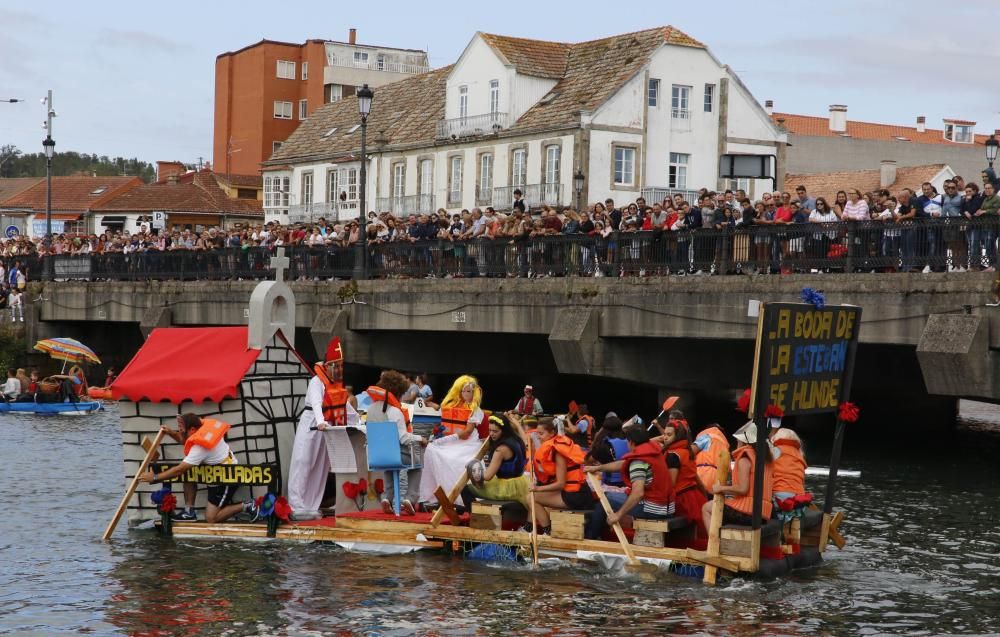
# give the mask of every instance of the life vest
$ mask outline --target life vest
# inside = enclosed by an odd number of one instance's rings
[[[595,422],[593,417],[589,415],[582,415],[577,421],[577,425],[581,421],[587,421],[587,432],[578,433],[570,435],[570,438],[577,444],[584,448],[588,449],[592,446],[593,433]]]
[[[492,453],[496,453],[501,445],[507,447],[512,450],[512,455],[511,459],[501,461],[496,477],[506,479],[519,477],[524,475],[525,457],[525,450],[522,442],[515,438],[508,438],[500,441],[487,460],[487,465],[489,465],[492,459]]]
[[[545,485],[554,483],[557,477],[556,454],[562,455],[566,462],[566,483],[563,490],[569,492],[579,492],[587,482],[582,468],[585,457],[584,451],[565,435],[557,435],[542,443],[535,457],[535,468],[538,485]]]
[[[723,432],[718,427],[712,427],[703,431],[700,435],[707,435],[710,439],[710,443],[707,449],[700,451],[696,454],[695,461],[698,476],[705,487],[710,490],[717,480],[717,465],[719,453],[722,449],[729,449],[729,444]]]
[[[680,460],[680,465],[674,486],[675,493],[680,493],[698,486],[698,478],[694,459],[691,455],[689,442],[685,440],[678,440],[667,447],[667,452],[675,455]]]
[[[607,441],[611,447],[614,455],[615,460],[622,460],[629,452],[627,440],[623,438],[609,438]],[[611,485],[620,485],[624,484],[622,477],[621,471],[615,471],[613,472],[605,472],[604,477],[604,483]]]
[[[210,418],[202,418],[201,423],[196,432],[188,436],[185,441],[184,447],[185,455],[189,455],[192,448],[197,445],[209,450],[215,447],[224,437],[226,433],[230,428],[229,424],[222,421]]]
[[[726,499],[726,505],[748,516],[752,516],[753,510],[753,483],[755,472],[756,455],[753,446],[745,445],[733,451],[732,459],[735,467],[740,459],[744,457],[748,458],[751,464],[749,476],[750,484],[746,494],[739,496],[733,496]],[[762,519],[771,519],[773,490],[773,462],[764,466],[764,482],[762,496]]]
[[[325,370],[321,364],[316,364],[314,370],[317,376],[322,382],[324,386],[324,394],[322,404],[322,419],[330,424],[342,426],[347,425],[347,411],[346,407],[349,396],[347,390],[339,383],[335,383],[329,379]]]
[[[517,412],[522,415],[533,415],[534,413],[533,409],[535,400],[533,396],[529,398],[527,397],[522,397],[519,401],[517,407]]]
[[[468,426],[468,422],[474,411],[466,407],[456,406],[448,407],[442,406],[440,410],[441,412],[441,426],[445,435],[456,434],[460,433]]]
[[[632,462],[636,460],[644,461],[651,466],[653,477],[651,482],[644,485],[643,500],[662,506],[668,506],[674,501],[674,490],[671,477],[663,453],[662,447],[655,442],[649,441],[639,445],[631,452],[624,456],[621,472],[622,479],[627,489],[631,490],[631,481],[629,475],[629,469]]]
[[[366,391],[374,404],[382,400],[386,407],[391,406],[397,408],[402,412],[407,432],[412,433],[412,427],[408,413],[402,406],[397,398],[393,394],[378,386],[370,386]]]
[[[780,448],[781,454],[773,461],[773,492],[790,492],[797,495],[805,493],[804,477],[807,464],[801,452],[800,444],[796,441],[787,439],[774,440],[774,445]]]

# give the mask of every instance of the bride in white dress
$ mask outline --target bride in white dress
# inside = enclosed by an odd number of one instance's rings
[[[442,423],[448,435],[430,442],[424,452],[422,473],[419,493],[421,502],[433,503],[438,500],[434,494],[439,485],[448,493],[462,475],[468,462],[474,459],[481,446],[477,427],[483,421],[484,415],[481,409],[482,391],[475,377],[464,375],[457,378],[441,404]]]

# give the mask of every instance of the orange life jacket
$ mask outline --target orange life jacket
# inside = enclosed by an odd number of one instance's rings
[[[346,407],[349,396],[342,384],[331,381],[327,375],[326,371],[321,364],[316,364],[314,370],[317,376],[322,382],[324,386],[324,393],[322,405],[322,416],[323,420],[333,425],[343,426],[347,424],[347,411]]]
[[[726,505],[748,516],[752,516],[753,510],[753,483],[755,472],[756,455],[754,446],[745,445],[735,450],[732,455],[734,468],[741,458],[746,457],[751,462],[749,477],[750,482],[748,490],[744,495],[731,497],[726,499]],[[766,520],[771,518],[772,508],[774,467],[772,462],[764,466],[764,482],[762,496],[762,518]]]
[[[800,444],[796,441],[788,439],[774,440],[774,445],[780,449],[781,453],[773,462],[773,491],[778,492],[789,492],[799,495],[805,493],[804,477],[807,464],[801,452]]]
[[[729,444],[723,432],[717,427],[712,427],[700,433],[710,436],[710,443],[708,448],[696,454],[695,461],[698,476],[705,487],[711,492],[712,486],[716,483],[718,470],[717,465],[719,453],[722,449],[729,449]]]
[[[695,465],[695,461],[690,452],[690,444],[685,440],[678,440],[667,447],[667,452],[675,455],[680,460],[680,466],[674,486],[675,493],[679,493],[698,486],[698,478]]]
[[[467,427],[469,419],[473,415],[473,410],[466,407],[458,406],[446,407],[442,405],[441,410],[441,425],[446,435],[461,433]]]
[[[566,483],[563,490],[569,492],[579,492],[586,482],[585,475],[582,468],[585,457],[585,454],[581,447],[564,435],[557,435],[541,444],[535,456],[535,465],[536,477],[539,485],[545,485],[554,483],[557,477],[556,454],[563,456],[566,462]]]
[[[195,444],[209,450],[215,447],[224,437],[226,433],[230,428],[229,424],[222,421],[210,418],[202,418],[200,427],[186,438],[184,447],[185,455],[189,454]]]
[[[588,414],[578,417],[577,424],[581,421],[586,421],[588,424],[586,432],[574,434],[570,436],[573,441],[582,447],[589,448],[592,446],[593,434],[595,423],[594,418]]]
[[[398,399],[393,394],[378,386],[371,386],[365,391],[374,402],[382,401],[388,406],[394,407],[400,410],[403,414],[407,432],[413,433],[408,412],[403,408]]]

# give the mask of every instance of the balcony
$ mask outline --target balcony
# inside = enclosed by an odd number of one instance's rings
[[[511,209],[514,196],[513,191],[520,188],[527,208],[531,209],[538,208],[544,205],[555,206],[563,205],[562,192],[564,184],[556,183],[554,184],[535,184],[520,186],[497,187],[493,189],[492,206],[499,210],[506,210]]]
[[[673,107],[671,110],[671,130],[675,131],[684,132],[691,130],[691,113],[690,109]]]
[[[321,216],[327,221],[334,222],[356,218],[358,214],[358,201],[346,201],[344,202],[323,202],[288,206],[288,223],[315,223]]]
[[[397,197],[379,197],[376,201],[377,207],[377,211],[382,212],[388,211],[397,216],[403,216],[411,214],[429,214],[435,211],[433,194],[420,194],[416,195]]]
[[[496,133],[507,126],[507,113],[498,112],[472,116],[468,116],[438,121],[437,134],[437,139],[457,138],[486,135]]]
[[[697,204],[698,191],[665,187],[646,187],[641,189],[641,195],[651,207],[652,203],[661,203],[666,198],[672,198],[676,195],[681,195],[689,204],[693,205]]]
[[[327,59],[328,66],[333,66],[366,70],[413,75],[427,72],[431,69],[428,65],[420,64],[405,63],[386,59],[380,59],[371,55],[367,61],[358,61],[351,58],[341,58],[329,53]]]

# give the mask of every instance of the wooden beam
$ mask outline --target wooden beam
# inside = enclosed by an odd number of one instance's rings
[[[587,479],[590,484],[591,488],[598,496],[600,502],[607,515],[610,516],[615,513],[605,495],[601,484],[600,479],[596,473],[586,473]],[[638,565],[639,563],[635,556],[619,522],[615,521],[612,527],[625,554],[630,565]]]
[[[104,541],[109,540],[130,500],[134,494],[138,486],[140,477],[147,469],[165,434],[164,430],[160,429],[136,472],[111,520],[108,525],[102,537]]]
[[[705,552],[687,548],[686,553],[689,558],[717,568],[720,568],[735,573],[739,571],[739,565],[735,562],[725,557],[717,556],[710,556]]]
[[[844,516],[843,511],[837,511],[833,516],[828,529],[829,539],[837,548],[842,550],[846,544],[846,539],[839,533],[839,527],[843,520]]]
[[[722,520],[724,509],[724,494],[714,494],[708,537],[706,556],[712,558],[720,556]],[[727,449],[721,449],[717,461],[717,484],[725,484],[728,477],[730,462],[730,455]],[[717,577],[717,568],[710,564],[706,566],[702,582],[711,586],[715,585]]]
[[[439,511],[434,513],[436,517],[442,510],[445,513],[452,525],[458,526],[460,523],[460,518],[452,502],[445,493],[442,487],[439,486],[435,491],[435,496],[438,500],[439,504]],[[432,517],[432,525],[434,523]]]

